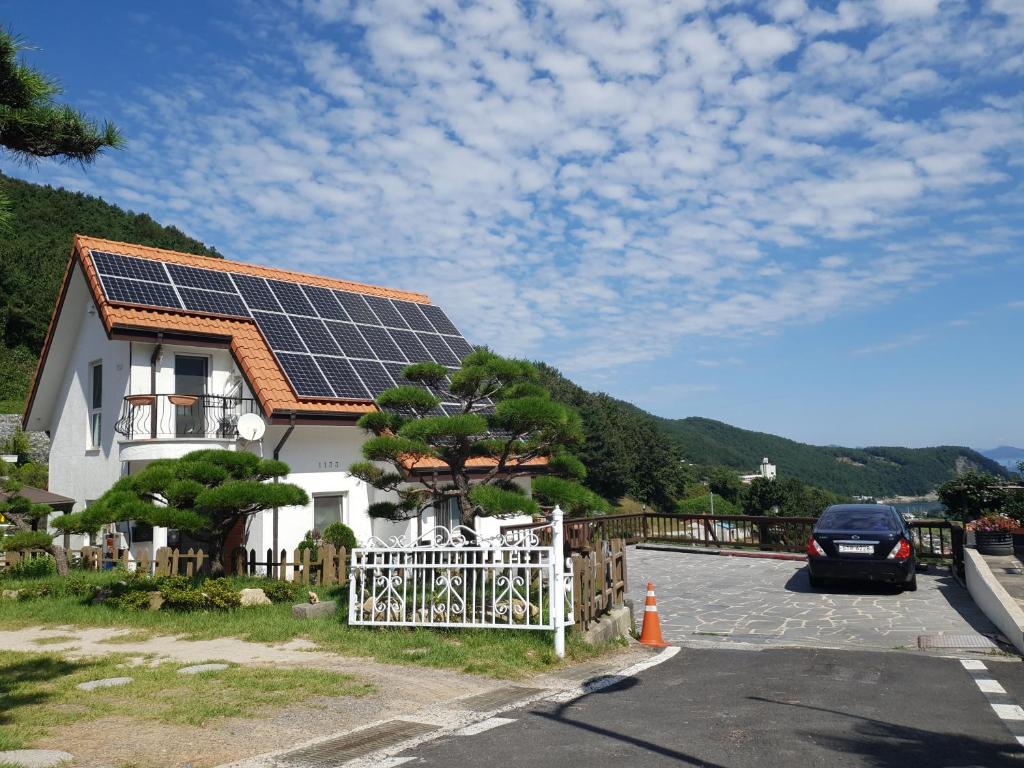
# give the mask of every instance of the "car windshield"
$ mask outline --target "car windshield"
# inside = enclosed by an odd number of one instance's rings
[[[898,528],[893,514],[888,509],[832,509],[826,511],[819,520],[817,528],[825,530],[862,531],[875,531],[879,530],[892,531]]]

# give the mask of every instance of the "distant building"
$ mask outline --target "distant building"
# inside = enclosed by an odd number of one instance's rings
[[[749,484],[754,480],[758,478],[775,479],[777,475],[777,470],[776,465],[770,463],[768,458],[764,457],[757,472],[752,474],[745,474],[741,475],[741,481],[745,484]]]

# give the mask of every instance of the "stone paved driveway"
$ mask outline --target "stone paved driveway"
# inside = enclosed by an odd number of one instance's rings
[[[917,648],[918,636],[945,633],[979,633],[997,636],[997,630],[977,608],[966,591],[945,571],[918,574],[918,591],[901,593],[886,587],[869,585],[811,590],[803,562],[644,550],[631,547],[628,553],[629,584],[638,622],[642,620],[646,582],[654,582],[663,634],[668,642],[726,641],[776,645],[789,645],[831,648]]]

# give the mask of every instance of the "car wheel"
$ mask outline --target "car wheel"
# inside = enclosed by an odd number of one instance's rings
[[[917,590],[917,584],[916,573],[909,581],[905,583],[904,588],[905,591],[910,591],[912,592]]]
[[[812,588],[823,588],[825,585],[825,579],[819,576],[809,575],[809,583]]]

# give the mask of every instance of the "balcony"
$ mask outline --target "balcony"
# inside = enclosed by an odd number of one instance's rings
[[[230,447],[238,437],[237,424],[240,416],[251,413],[262,415],[259,405],[251,398],[231,397],[212,395],[160,394],[139,394],[125,396],[119,417],[115,424],[115,430],[121,437],[121,460],[143,460],[159,458],[175,458],[197,448]]]

